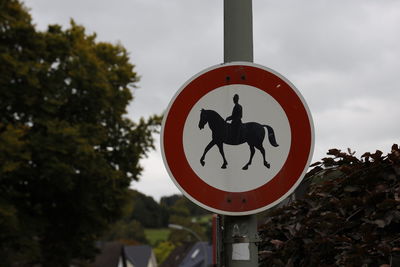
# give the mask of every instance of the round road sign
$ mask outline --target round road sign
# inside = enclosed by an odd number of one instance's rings
[[[164,117],[161,136],[161,146],[164,163],[171,178],[184,195],[200,206],[216,213],[228,215],[247,215],[265,210],[277,204],[291,194],[301,181],[306,172],[312,157],[314,142],[313,124],[309,109],[300,93],[287,79],[269,68],[248,62],[236,62],[214,66],[199,73],[186,82],[175,95],[169,105]]]

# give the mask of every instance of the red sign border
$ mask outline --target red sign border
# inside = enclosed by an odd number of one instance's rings
[[[244,215],[253,214],[269,208],[277,204],[288,196],[297,186],[301,181],[307,170],[311,160],[314,146],[314,130],[310,112],[303,98],[296,88],[291,83],[278,73],[266,67],[252,63],[244,62],[234,62],[230,63],[214,66],[199,73],[187,81],[178,91],[170,103],[164,117],[161,134],[161,146],[164,163],[173,181],[184,194],[194,202],[203,207],[214,212],[227,215]],[[193,106],[207,93],[219,87],[233,84],[242,84],[256,87],[270,95],[279,103],[285,112],[291,128],[291,144],[288,156],[281,170],[267,183],[255,189],[244,192],[232,192],[220,190],[205,183],[191,168],[185,156],[183,145],[183,130],[186,119]]]

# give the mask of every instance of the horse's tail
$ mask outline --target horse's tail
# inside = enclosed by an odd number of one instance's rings
[[[268,131],[268,136],[269,142],[270,142],[272,146],[277,147],[279,146],[276,141],[276,140],[273,128],[267,125],[263,125],[263,127],[266,127]]]

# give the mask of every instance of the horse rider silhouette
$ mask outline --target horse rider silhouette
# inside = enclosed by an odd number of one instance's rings
[[[247,122],[242,125],[242,107],[239,103],[239,97],[236,93],[233,98],[234,106],[231,117],[230,115],[224,120],[216,111],[212,110],[201,109],[200,120],[198,126],[201,131],[207,123],[212,133],[212,139],[205,148],[200,160],[201,165],[205,167],[205,157],[209,150],[215,145],[217,146],[222,157],[223,161],[221,168],[225,169],[228,163],[225,157],[223,146],[223,144],[234,145],[239,145],[245,143],[249,144],[250,152],[250,157],[248,162],[241,168],[246,171],[251,164],[256,148],[260,151],[263,157],[263,163],[265,167],[270,168],[270,164],[266,161],[265,150],[263,146],[263,141],[266,134],[264,127],[268,132],[268,138],[271,145],[275,147],[279,146],[276,141],[273,128],[268,125],[261,124],[256,122]],[[232,121],[232,123],[228,123],[227,121]]]
[[[240,129],[242,125],[242,107],[239,103],[239,98],[238,94],[235,94],[233,98],[234,105],[231,116],[228,116],[225,121],[231,121],[231,136],[232,140],[240,140]]]

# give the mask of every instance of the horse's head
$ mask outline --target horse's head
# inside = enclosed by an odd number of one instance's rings
[[[207,119],[206,111],[203,109],[201,109],[200,118],[199,125],[198,125],[200,129],[203,129],[206,123],[208,122]]]

